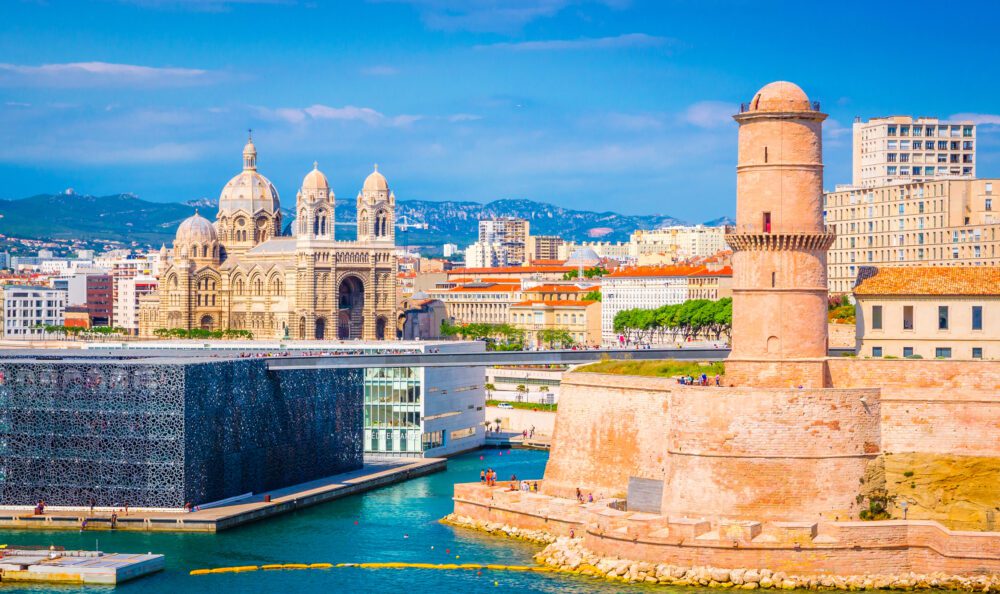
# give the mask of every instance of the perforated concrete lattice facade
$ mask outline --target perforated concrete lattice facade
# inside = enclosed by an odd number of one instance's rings
[[[108,359],[52,361],[7,359],[0,362],[0,505],[35,505],[40,499],[52,506],[87,506],[93,498],[97,506],[180,508],[189,502],[196,505],[250,492],[264,492],[362,467],[362,371],[346,369],[268,372],[264,360],[197,361],[176,359]]]

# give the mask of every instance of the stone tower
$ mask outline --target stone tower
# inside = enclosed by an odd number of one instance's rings
[[[357,241],[386,243],[390,244],[394,242],[395,214],[395,196],[388,186],[386,178],[378,170],[378,166],[374,165],[374,170],[365,180],[361,191],[357,197]]]
[[[305,177],[297,197],[297,215],[295,223],[297,227],[296,236],[300,241],[310,239],[334,239],[335,196],[326,177],[318,168],[318,163],[314,163],[314,168]]]
[[[835,237],[825,229],[823,218],[823,174],[821,128],[826,115],[820,112],[818,103],[812,103],[799,87],[789,82],[774,82],[763,87],[734,117],[739,124],[737,180],[737,231],[726,238],[734,253],[732,360],[773,363],[761,366],[755,377],[743,378],[749,383],[823,385],[822,365],[807,365],[828,356],[826,254]],[[777,364],[798,359],[803,365],[795,366]]]

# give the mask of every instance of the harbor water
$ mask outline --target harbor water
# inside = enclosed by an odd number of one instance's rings
[[[246,592],[399,592],[403,593],[497,591],[536,592],[587,592],[654,591],[644,586],[631,586],[575,576],[494,571],[348,568],[258,571],[231,574],[189,575],[190,570],[211,567],[281,563],[346,563],[379,562],[534,564],[532,556],[540,546],[439,524],[438,520],[452,510],[452,486],[458,482],[478,481],[480,468],[493,467],[504,480],[515,474],[520,478],[541,478],[548,453],[539,451],[487,449],[449,459],[447,471],[216,534],[113,532],[42,532],[0,531],[0,543],[54,545],[75,549],[99,549],[110,552],[151,552],[166,554],[166,571],[113,588],[120,593],[183,594]],[[88,586],[84,588],[38,584],[0,584],[0,592],[110,592],[112,588]],[[694,589],[676,589],[691,594]]]

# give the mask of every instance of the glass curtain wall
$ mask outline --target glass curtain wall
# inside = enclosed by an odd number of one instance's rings
[[[369,368],[365,370],[364,391],[365,453],[421,456],[422,452],[421,443],[421,387],[420,374],[416,368]]]

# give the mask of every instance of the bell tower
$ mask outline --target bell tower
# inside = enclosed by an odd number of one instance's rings
[[[737,221],[735,233],[727,235],[727,243],[734,249],[732,360],[771,362],[818,360],[828,356],[827,302],[827,252],[835,237],[826,231],[823,218],[822,122],[826,117],[796,84],[776,81],[763,87],[733,118],[740,124],[737,175]],[[816,377],[814,366],[770,366],[776,377],[742,378],[749,383],[823,385],[823,377]]]

